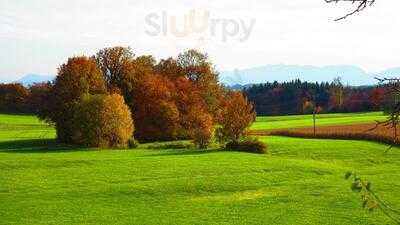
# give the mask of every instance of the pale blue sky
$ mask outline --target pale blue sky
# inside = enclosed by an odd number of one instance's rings
[[[209,1],[121,0],[9,0],[0,0],[0,81],[15,80],[27,73],[55,74],[57,67],[70,56],[95,53],[100,48],[117,45],[131,46],[137,54],[151,54],[160,57],[174,56],[187,48],[196,48],[208,52],[219,69],[228,69],[243,68],[267,64],[296,64],[305,65],[351,64],[358,65],[368,71],[376,71],[386,68],[399,66],[400,46],[400,16],[399,12],[400,0],[378,0],[375,6],[345,21],[333,23],[333,19],[352,9],[352,5],[326,5],[323,0],[295,0],[291,1],[269,0],[260,1],[252,0],[243,1],[229,0]],[[162,18],[166,15],[168,25],[175,16],[179,28],[183,26],[184,16],[189,14],[193,8],[201,16],[205,11],[209,13],[207,26],[211,26],[211,20],[229,21],[238,24],[243,23],[248,25],[255,20],[248,41],[238,41],[244,34],[241,26],[236,35],[230,36],[224,43],[221,24],[217,25],[212,36],[210,29],[180,37],[171,32],[171,27],[167,27],[167,34],[149,35],[146,31],[154,31],[154,24],[160,27],[164,24]],[[146,20],[147,15],[154,15],[151,26]]]

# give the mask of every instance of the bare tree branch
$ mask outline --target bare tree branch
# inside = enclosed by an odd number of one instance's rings
[[[370,129],[370,131],[375,129],[379,126],[383,126],[389,128],[393,128],[394,131],[393,136],[393,143],[388,150],[389,150],[395,145],[399,144],[399,139],[398,128],[400,124],[400,99],[399,101],[400,93],[400,78],[376,78],[380,84],[386,87],[385,94],[389,104],[385,106],[385,110],[388,114],[388,118],[383,121],[376,121],[376,126]]]
[[[353,4],[357,4],[357,5],[356,9],[345,15],[339,18],[335,19],[335,21],[337,21],[345,19],[348,17],[353,15],[364,10],[366,8],[370,6],[375,3],[375,0],[323,0],[327,3],[331,3],[346,2],[350,2]]]

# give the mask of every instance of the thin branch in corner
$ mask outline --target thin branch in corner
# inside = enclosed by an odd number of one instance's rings
[[[348,18],[348,17],[353,15],[362,11],[369,6],[370,6],[375,3],[375,0],[323,0],[327,3],[331,3],[346,2],[350,2],[353,4],[358,4],[358,5],[355,10],[354,10],[347,14],[339,18],[335,19],[335,21],[343,20],[344,19]]]

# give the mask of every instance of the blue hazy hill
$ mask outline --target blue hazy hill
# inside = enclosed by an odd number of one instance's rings
[[[303,66],[299,65],[288,65],[280,64],[278,65],[268,65],[240,70],[226,71],[222,71],[220,74],[220,79],[222,83],[230,86],[239,84],[241,85],[279,81],[277,82],[290,81],[296,79],[301,79],[302,81],[319,82],[330,82],[336,77],[340,76],[344,84],[355,86],[368,85],[372,85],[377,83],[376,77],[399,77],[400,73],[400,68],[393,68],[376,73],[368,73],[359,67],[351,65],[333,65],[320,67],[307,65]]]
[[[302,81],[317,82],[330,82],[336,77],[341,76],[344,84],[355,86],[368,85],[373,85],[378,83],[375,77],[400,77],[400,67],[392,68],[375,73],[369,73],[357,66],[351,65],[333,65],[327,66],[295,65],[276,64],[278,65],[268,65],[238,70],[220,72],[220,82],[228,86],[240,86],[259,83],[271,82],[276,81],[280,82],[289,81],[296,79],[301,79]],[[20,79],[15,81],[22,83],[27,86],[36,83],[45,82],[53,80],[55,76],[53,75],[27,74]],[[2,82],[8,82],[3,80]]]
[[[35,83],[39,83],[44,82],[51,81],[53,80],[55,76],[53,75],[47,75],[31,74],[27,74],[15,82],[21,83],[26,86],[27,86],[31,85]]]

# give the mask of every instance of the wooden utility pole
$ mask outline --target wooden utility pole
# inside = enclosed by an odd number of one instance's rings
[[[314,104],[313,115],[313,128],[314,138],[316,135],[316,113],[317,109],[315,105]]]
[[[394,135],[393,140],[394,138],[394,143],[397,144],[398,135],[397,130],[397,122],[395,122],[394,124],[393,122],[394,131]]]

